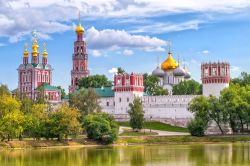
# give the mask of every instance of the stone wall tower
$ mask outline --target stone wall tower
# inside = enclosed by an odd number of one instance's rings
[[[203,95],[206,96],[212,95],[213,96],[219,97],[221,91],[229,86],[230,78],[230,64],[221,62],[223,63],[217,62],[219,63],[203,63],[201,66],[201,76],[203,88]]]
[[[72,58],[73,63],[73,67],[71,71],[71,84],[69,87],[69,92],[72,93],[78,88],[78,80],[82,78],[86,77],[89,75],[88,64],[88,55],[86,52],[86,43],[83,39],[84,29],[81,25],[80,20],[80,14],[79,16],[79,21],[77,26],[75,30],[77,37],[76,41],[74,43],[74,50]]]
[[[127,114],[127,112],[129,108],[129,103],[132,103],[135,97],[143,97],[144,92],[143,75],[141,74],[136,74],[132,73],[130,74],[124,73],[126,74],[119,74],[114,76],[114,89],[115,109],[115,114],[119,114],[123,115]]]

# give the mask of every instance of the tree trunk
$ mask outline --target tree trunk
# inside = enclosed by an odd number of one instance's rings
[[[224,132],[219,122],[218,121],[214,121],[218,124],[217,125],[219,128],[221,132],[221,134],[224,134]]]
[[[242,134],[244,131],[244,125],[242,119],[240,117],[241,129]]]

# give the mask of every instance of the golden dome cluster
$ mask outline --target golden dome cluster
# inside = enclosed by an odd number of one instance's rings
[[[37,57],[39,54],[39,46],[37,40],[37,32],[33,32],[34,40],[33,38],[32,49],[31,55],[34,57]],[[26,58],[28,58],[29,55],[28,48],[27,44],[25,44],[24,47],[23,57]],[[48,52],[47,54],[46,45],[44,42],[44,49],[42,54],[44,58],[47,58]]]
[[[177,68],[178,66],[178,64],[172,56],[172,54],[170,50],[168,52],[168,57],[161,65],[161,69],[164,71],[173,70]]]

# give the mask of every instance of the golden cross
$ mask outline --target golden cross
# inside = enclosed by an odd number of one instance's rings
[[[38,31],[37,33],[36,29],[33,33],[34,38],[37,38]]]
[[[80,25],[80,11],[79,9],[78,16],[78,22]]]
[[[46,49],[46,43],[43,43],[44,49]]]
[[[168,40],[167,43],[168,49],[170,52],[170,49],[172,45],[172,44],[171,40]]]
[[[24,49],[27,50],[28,46],[28,44],[26,42],[24,45]]]

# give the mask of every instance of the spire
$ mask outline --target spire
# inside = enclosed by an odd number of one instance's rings
[[[160,66],[159,59],[159,55],[157,55],[157,66]]]
[[[42,52],[43,58],[47,58],[48,53],[47,52],[46,47],[46,43],[43,44],[44,48],[43,53]]]
[[[28,46],[26,42],[24,45],[24,49],[23,56],[24,58],[28,58],[28,52],[27,48]]]
[[[85,30],[84,29],[81,25],[80,15],[80,11],[79,10],[78,19],[78,24],[75,30],[75,31],[77,34],[81,34],[84,33]]]
[[[34,31],[33,34],[33,38],[34,38],[32,46],[32,56],[38,56],[39,52],[38,53],[39,46],[37,42],[37,31]]]
[[[23,64],[26,65],[28,64],[28,52],[27,48],[28,46],[26,42],[24,46],[23,59]]]
[[[44,48],[42,55],[43,55],[42,60],[42,64],[45,65],[47,64],[47,56],[48,54],[46,48],[46,43],[43,44]]]
[[[171,52],[171,46],[172,44],[170,40],[169,39],[167,44],[168,46],[168,55],[169,55],[173,54]]]

